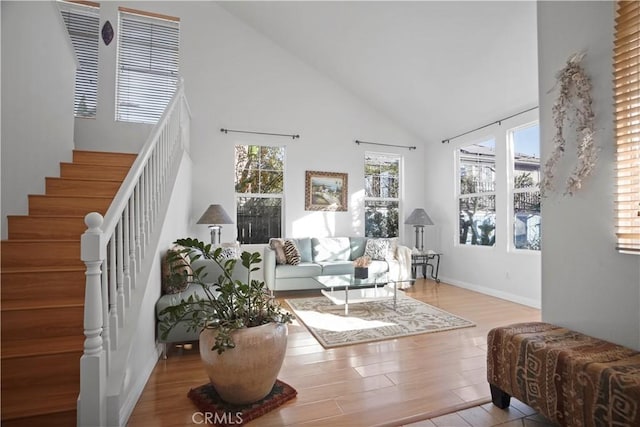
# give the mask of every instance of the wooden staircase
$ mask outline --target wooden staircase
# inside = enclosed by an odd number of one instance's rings
[[[96,211],[104,215],[136,157],[136,154],[82,151],[73,151],[73,163],[60,163],[60,178],[46,178],[46,195],[29,195],[29,216],[8,216],[8,239],[1,242],[1,390],[1,423],[3,427],[46,425],[46,426],[76,426],[76,410],[80,379],[79,364],[84,342],[83,323],[85,280],[85,267],[80,258],[80,237],[85,230],[84,217],[88,212]]]

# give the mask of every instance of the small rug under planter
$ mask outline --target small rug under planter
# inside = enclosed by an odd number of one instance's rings
[[[328,348],[389,339],[475,326],[473,322],[407,296],[402,292],[398,292],[396,309],[393,308],[393,299],[349,304],[349,314],[345,316],[343,305],[336,305],[326,297],[318,297],[289,299],[285,300],[295,313],[297,319],[304,324],[324,348]]]
[[[220,398],[213,386],[209,383],[190,390],[188,396],[203,414],[203,422],[207,418],[206,424],[222,426],[235,426],[242,425],[265,414],[283,404],[297,395],[297,391],[289,385],[277,379],[272,391],[266,397],[259,401],[250,404],[240,405],[231,404],[224,401]]]

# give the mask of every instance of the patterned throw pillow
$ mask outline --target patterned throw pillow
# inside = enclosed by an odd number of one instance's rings
[[[287,260],[284,249],[284,243],[283,239],[271,238],[269,242],[270,248],[275,251],[276,259],[276,264],[286,264]]]
[[[236,259],[241,259],[241,250],[240,245],[237,241],[233,243],[224,243],[220,244],[221,249],[222,247],[221,256],[221,260]]]
[[[286,258],[287,264],[294,265],[298,265],[300,262],[300,253],[295,243],[291,240],[286,240],[284,244],[284,250]]]
[[[389,256],[390,248],[390,243],[389,239],[377,239],[371,238],[367,240],[364,255],[369,257],[373,260],[387,260]]]
[[[183,292],[188,287],[192,280],[193,272],[188,254],[184,251],[184,247],[179,245],[175,245],[168,249],[162,260],[162,290],[164,294],[173,294]]]

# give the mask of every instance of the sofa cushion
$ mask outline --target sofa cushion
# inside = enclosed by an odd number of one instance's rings
[[[312,238],[313,252],[313,260],[318,263],[330,261],[350,261],[351,251],[350,242],[348,237],[325,237],[321,238]]]
[[[366,246],[367,238],[365,237],[351,237],[350,240],[351,251],[351,255],[350,259],[355,260],[360,257],[364,256]]]
[[[284,244],[284,250],[286,258],[287,264],[297,266],[300,262],[300,253],[294,241],[292,240],[286,240]]]
[[[379,260],[372,260],[368,268],[370,274],[380,273],[384,273],[389,271],[389,265],[387,261]]]
[[[352,274],[354,271],[353,263],[350,261],[333,261],[329,262],[323,262],[319,263],[322,267],[322,275],[331,275]]]
[[[207,298],[206,294],[202,285],[191,283],[187,287],[184,291],[178,293],[170,294],[165,295],[159,298],[156,304],[156,314],[159,319],[163,318],[158,314],[166,308],[171,306],[178,305],[182,299],[188,299],[192,295],[197,295],[203,298]],[[217,293],[211,285],[210,289],[216,294]]]
[[[297,265],[279,265],[275,272],[275,278],[296,278],[317,276],[322,274],[322,268],[319,264],[313,263],[301,263]]]
[[[298,249],[300,253],[300,262],[313,262],[312,242],[310,237],[306,238],[300,238],[290,239],[295,242]]]

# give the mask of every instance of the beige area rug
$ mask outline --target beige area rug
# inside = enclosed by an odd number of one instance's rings
[[[324,348],[328,348],[389,339],[475,326],[475,323],[405,295],[403,292],[398,292],[397,305],[394,311],[392,299],[349,304],[349,315],[344,315],[344,305],[337,305],[324,296],[318,297],[289,299],[285,300],[295,313],[297,319],[307,327]]]

